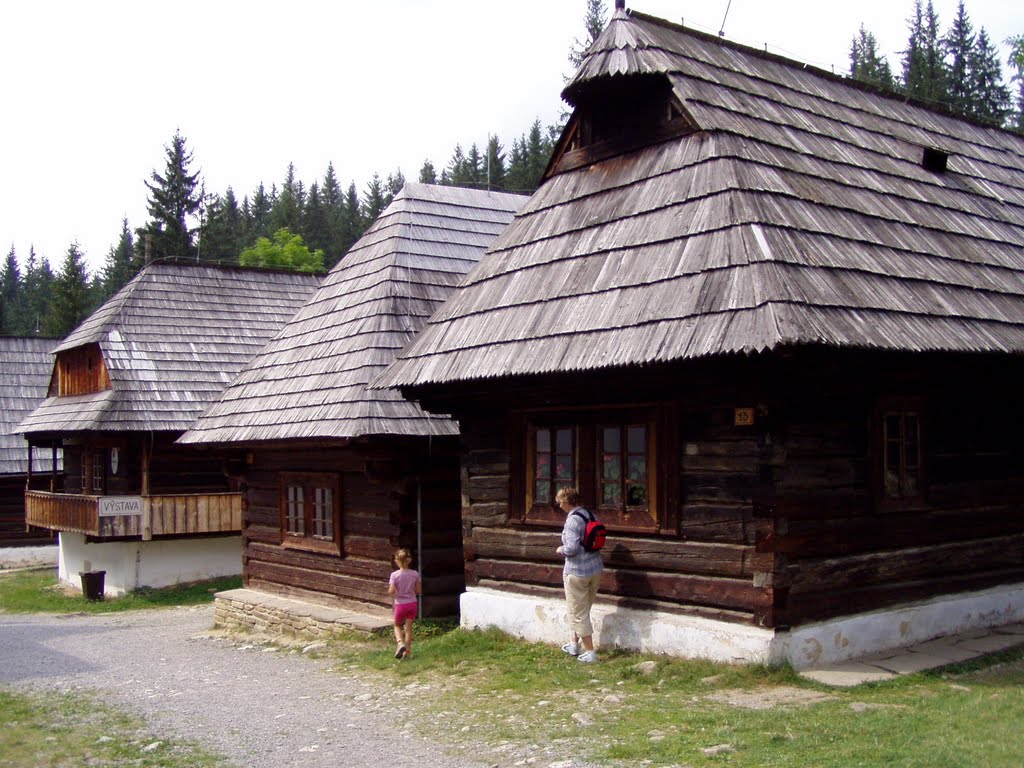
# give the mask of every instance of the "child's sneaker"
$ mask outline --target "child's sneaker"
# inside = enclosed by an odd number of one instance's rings
[[[587,650],[578,656],[578,661],[582,663],[594,663],[598,661],[598,658],[596,652],[592,650]]]
[[[579,656],[579,644],[575,642],[570,642],[562,645],[562,651],[567,654],[571,656]]]
[[[407,647],[403,644],[398,647],[395,653],[395,659],[401,659],[407,654]]]

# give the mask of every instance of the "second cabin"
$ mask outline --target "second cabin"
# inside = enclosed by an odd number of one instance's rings
[[[464,587],[458,425],[447,416],[430,414],[393,392],[371,391],[366,386],[390,362],[505,227],[525,198],[508,194],[408,183],[324,280],[319,290],[178,442],[192,449],[207,448],[212,456],[230,450],[244,452],[243,580],[249,590],[335,606],[352,605],[380,615],[390,603],[386,586],[396,548],[409,548],[423,577],[422,615],[454,616]]]

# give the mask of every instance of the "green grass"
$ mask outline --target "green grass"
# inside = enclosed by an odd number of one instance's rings
[[[600,664],[584,666],[551,647],[514,640],[497,632],[440,631],[420,632],[417,624],[413,658],[396,663],[389,643],[352,639],[332,649],[341,671],[387,680],[397,688],[416,692],[407,700],[430,732],[456,742],[470,735],[475,744],[508,750],[508,744],[519,745],[519,758],[548,745],[561,750],[562,759],[577,754],[606,765],[787,767],[1016,768],[1024,764],[1024,648],[964,665],[850,689],[826,687],[803,679],[790,669],[727,665],[616,652],[603,653]],[[722,744],[728,748],[714,755],[702,751]],[[653,670],[644,671],[636,665],[653,661]]]
[[[0,610],[15,613],[69,613],[73,612],[104,613],[151,608],[201,604],[211,602],[215,592],[241,586],[241,577],[232,577],[180,585],[161,589],[142,589],[117,598],[106,597],[101,601],[89,601],[77,590],[70,590],[58,583],[55,571],[48,570],[34,571],[0,572]]]
[[[0,710],[3,726],[0,730],[0,768],[76,768],[80,766],[142,766],[146,768],[204,768],[226,764],[211,753],[192,743],[155,737],[146,730],[142,721],[102,704],[94,695],[78,693],[31,692],[27,694],[0,687]]]

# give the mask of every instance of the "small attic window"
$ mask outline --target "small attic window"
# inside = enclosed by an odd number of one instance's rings
[[[584,84],[573,90],[570,100],[576,108],[556,149],[552,170],[559,173],[634,149],[656,141],[662,141],[694,131],[697,127],[674,95],[669,80],[661,74],[636,74],[599,79]]]
[[[936,173],[944,173],[947,169],[949,154],[936,148],[926,147],[923,150],[923,154],[921,163],[922,167],[929,171]]]
[[[633,76],[609,80],[581,95],[576,129],[567,149],[572,150],[602,142],[621,140],[648,133],[658,126],[667,124],[682,117],[678,105],[673,102],[668,81],[663,77]]]

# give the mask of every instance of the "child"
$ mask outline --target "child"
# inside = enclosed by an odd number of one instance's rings
[[[394,658],[399,659],[411,655],[412,625],[417,615],[417,596],[421,591],[420,577],[418,572],[410,568],[412,557],[407,549],[401,548],[394,554],[394,561],[400,567],[390,575],[388,594],[394,596],[394,633],[397,646]]]

